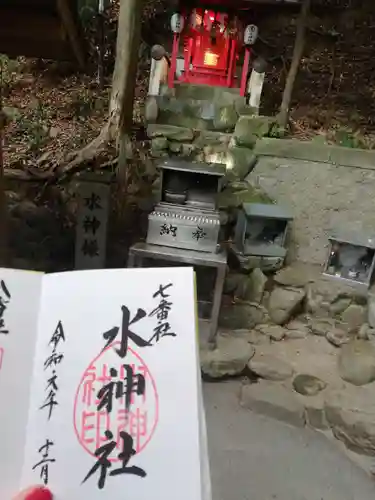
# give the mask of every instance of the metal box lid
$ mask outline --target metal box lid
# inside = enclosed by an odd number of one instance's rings
[[[209,211],[203,212],[199,210],[189,209],[185,209],[181,207],[166,207],[160,204],[155,207],[154,211],[149,214],[149,218],[157,217],[161,219],[164,218],[168,218],[175,219],[176,223],[178,222],[189,225],[193,224],[205,224],[220,225],[220,216],[218,212],[214,211]]]
[[[369,235],[358,231],[354,232],[346,231],[337,231],[328,237],[329,241],[336,241],[340,243],[350,244],[351,245],[365,247],[371,249],[375,249],[375,230],[374,235],[369,237]]]
[[[175,158],[170,158],[164,161],[158,165],[159,168],[178,171],[182,171],[201,174],[223,177],[226,173],[226,166],[222,164],[216,163],[198,163],[181,160],[177,157]]]
[[[293,216],[291,212],[286,208],[279,205],[271,204],[249,203],[244,203],[242,207],[246,216],[249,217],[256,217],[273,219],[292,220]]]

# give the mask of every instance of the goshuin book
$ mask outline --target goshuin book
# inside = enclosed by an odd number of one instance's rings
[[[36,484],[47,485],[57,500],[105,499],[118,500],[128,499],[148,500],[156,495],[164,500],[211,500],[211,487],[208,460],[206,429],[199,364],[194,272],[192,268],[159,268],[79,271],[45,275],[38,273],[8,269],[0,269],[0,432],[1,436],[0,498],[9,499],[21,488]]]

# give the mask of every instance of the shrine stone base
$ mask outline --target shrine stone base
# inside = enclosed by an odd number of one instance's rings
[[[239,95],[239,89],[223,89],[215,87],[179,84],[175,89],[162,91],[158,97],[149,97],[146,109],[147,134],[151,141],[151,156],[156,159],[171,155],[176,155],[188,160],[225,164],[227,168],[227,172],[229,180],[243,180],[254,166],[256,159],[253,149],[258,138],[271,136],[275,128],[275,120],[269,117],[259,116],[245,103],[245,99]]]

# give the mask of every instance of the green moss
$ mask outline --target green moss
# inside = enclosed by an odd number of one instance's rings
[[[219,204],[219,208],[224,209],[235,208],[239,207],[244,203],[254,203],[273,204],[274,202],[264,191],[249,184],[247,184],[246,188],[236,189],[231,185],[220,193],[218,202]]]

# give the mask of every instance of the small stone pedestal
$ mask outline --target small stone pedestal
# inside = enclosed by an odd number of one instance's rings
[[[143,243],[138,243],[129,248],[128,267],[142,267],[142,261],[145,259],[150,259],[173,262],[183,265],[213,267],[217,269],[216,280],[210,322],[209,343],[214,343],[216,338],[218,321],[227,264],[227,255],[223,252],[219,254],[209,253],[205,253],[197,251],[173,248]]]

